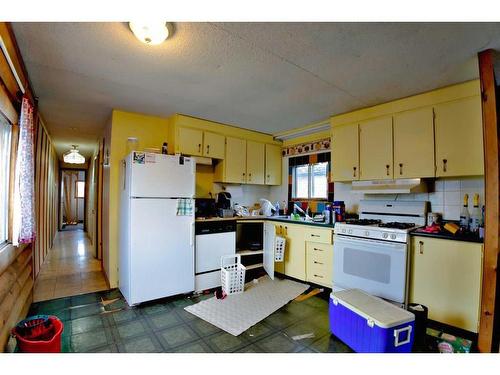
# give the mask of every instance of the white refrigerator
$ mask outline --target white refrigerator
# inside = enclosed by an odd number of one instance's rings
[[[120,186],[121,194],[120,208],[119,261],[119,288],[129,305],[183,293],[188,293],[194,291],[194,206],[195,184],[195,161],[191,158],[133,151],[122,162]],[[178,213],[178,207],[183,204],[184,208],[191,206],[193,210],[184,210]]]

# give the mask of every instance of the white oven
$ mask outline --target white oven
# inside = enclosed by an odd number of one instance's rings
[[[333,290],[357,288],[376,296],[405,305],[407,301],[408,248],[406,243],[377,240],[335,234],[333,253]]]

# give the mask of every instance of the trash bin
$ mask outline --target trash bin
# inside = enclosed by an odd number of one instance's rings
[[[28,318],[18,323],[12,330],[12,335],[16,338],[19,349],[21,352],[32,353],[61,353],[61,337],[64,327],[63,323],[56,316],[38,315]]]
[[[428,314],[428,308],[423,305],[415,303],[409,303],[408,306],[408,311],[412,312],[415,316],[415,329],[414,344],[417,349],[421,349],[425,348],[426,344],[426,334]]]

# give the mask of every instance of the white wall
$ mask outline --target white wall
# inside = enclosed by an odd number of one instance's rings
[[[447,178],[442,178],[434,180],[434,186],[431,184],[429,193],[409,194],[401,194],[397,195],[393,194],[381,195],[365,195],[351,191],[351,183],[343,183],[337,182],[334,186],[334,199],[344,201],[348,212],[358,212],[359,199],[366,199],[409,200],[429,201],[431,205],[430,210],[443,214],[443,219],[448,220],[459,220],[460,211],[462,206],[463,197],[466,192],[469,196],[469,211],[472,207],[472,200],[475,193],[479,193],[480,206],[484,205],[484,177]]]
[[[241,205],[248,206],[252,206],[256,203],[258,203],[260,198],[264,198],[269,199],[270,195],[270,187],[262,185],[247,185],[231,184],[227,184],[213,183],[213,190],[215,194],[222,191],[226,191],[230,193],[232,197],[232,204],[237,203]]]

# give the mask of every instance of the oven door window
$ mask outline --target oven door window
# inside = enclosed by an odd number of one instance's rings
[[[374,281],[381,283],[387,284],[390,282],[391,274],[391,256],[388,254],[380,253],[349,247],[344,247],[343,266],[343,272],[347,274]]]

